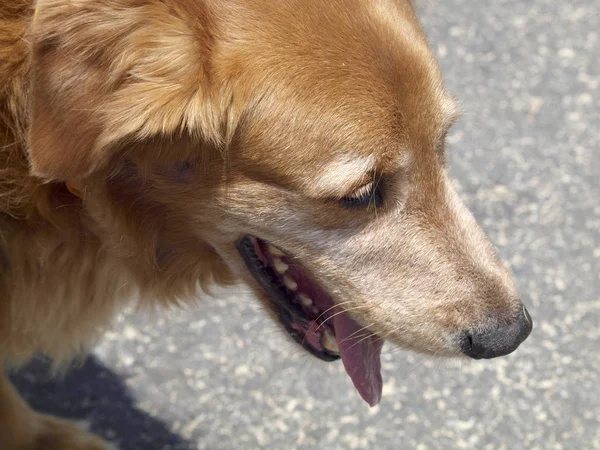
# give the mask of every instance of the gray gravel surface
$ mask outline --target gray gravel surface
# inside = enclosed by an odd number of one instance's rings
[[[14,377],[19,389],[40,409],[88,421],[92,428],[119,443],[122,449],[510,449],[600,449],[600,111],[598,91],[600,80],[600,1],[500,0],[485,2],[453,0],[418,1],[422,19],[438,55],[450,90],[461,100],[465,114],[448,139],[451,173],[466,201],[516,275],[519,288],[536,324],[532,335],[515,354],[497,360],[468,363],[436,361],[386,346],[383,357],[384,397],[380,405],[370,410],[353,389],[340,364],[319,363],[286,341],[249,295],[240,289],[220,293],[216,299],[205,299],[201,306],[154,317],[122,315],[113,330],[100,342],[94,357],[59,383],[47,379],[45,366],[39,362]]]

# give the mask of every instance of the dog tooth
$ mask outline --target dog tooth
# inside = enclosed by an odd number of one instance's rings
[[[333,353],[339,354],[339,348],[336,337],[334,335],[329,329],[326,329],[321,338],[321,343],[325,349]]]
[[[271,244],[268,244],[267,246],[267,250],[271,255],[281,257],[285,256],[285,254],[278,248]]]
[[[292,291],[296,291],[298,287],[298,286],[295,280],[294,281],[291,277],[285,276],[284,279],[284,283],[287,288]]]
[[[312,299],[305,294],[301,293],[300,295],[299,293],[299,298],[302,304],[302,305],[307,306],[307,307],[312,305],[313,303]]]
[[[274,258],[273,262],[274,264],[275,269],[279,274],[283,274],[288,270],[289,266],[279,258]]]

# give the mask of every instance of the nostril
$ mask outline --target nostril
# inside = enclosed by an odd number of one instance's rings
[[[532,328],[532,320],[530,315],[524,306],[518,318],[511,323],[496,327],[492,329],[469,331],[465,332],[461,341],[461,349],[464,354],[474,359],[492,358],[509,354],[518,348],[518,346],[530,335]]]
[[[532,330],[533,326],[533,321],[527,309],[523,305],[522,313],[518,320],[521,326],[519,334],[520,342],[524,341],[528,337]]]
[[[522,315],[523,319],[529,326],[529,328],[532,328],[533,322],[531,317],[528,311],[525,306],[523,306],[522,311]]]

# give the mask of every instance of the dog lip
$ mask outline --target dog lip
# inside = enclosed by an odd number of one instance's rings
[[[286,294],[283,290],[275,286],[272,276],[268,269],[259,267],[259,259],[255,252],[251,241],[245,240],[247,236],[239,241],[237,245],[238,251],[241,255],[248,269],[253,276],[270,297],[276,300],[279,307],[285,310],[289,315],[297,320],[308,321],[311,319],[302,309],[288,301]]]
[[[258,255],[255,245],[271,245],[264,241],[250,235],[246,235],[237,241],[236,246],[250,273],[273,302],[273,306],[278,309],[278,317],[288,334],[307,351],[321,360],[328,362],[338,360],[340,356],[330,352],[325,348],[320,349],[311,344],[308,338],[309,332],[315,333],[320,326],[324,329],[332,328],[330,324],[323,325],[327,318],[322,313],[313,318],[306,313],[300,303],[293,302],[292,297],[299,294],[289,289],[280,283],[281,274],[277,274],[276,268],[267,266],[261,258],[262,255]]]
[[[294,319],[288,310],[281,307],[279,317],[281,322],[288,333],[293,339],[312,355],[326,362],[331,362],[339,359],[340,356],[329,352],[325,349],[324,351],[319,351],[308,343],[305,339],[304,335],[298,331],[293,327]]]

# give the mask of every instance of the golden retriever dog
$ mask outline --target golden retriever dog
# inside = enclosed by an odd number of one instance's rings
[[[0,364],[6,369],[21,365],[37,354],[47,354],[59,364],[82,352],[108,327],[115,312],[128,303],[159,306],[181,304],[213,284],[247,283],[276,322],[307,351],[326,362],[341,359],[359,394],[372,406],[381,399],[382,383],[379,355],[384,341],[425,354],[452,357],[490,358],[513,352],[533,327],[507,269],[449,182],[445,165],[445,136],[457,116],[455,101],[445,90],[438,66],[409,0],[3,0],[0,5]],[[33,412],[18,396],[5,377],[0,377],[0,449],[107,449],[110,445],[65,421]]]

